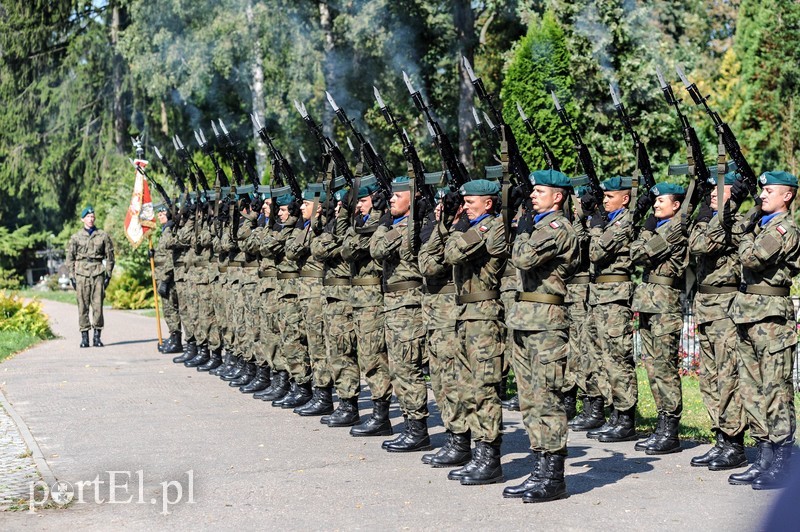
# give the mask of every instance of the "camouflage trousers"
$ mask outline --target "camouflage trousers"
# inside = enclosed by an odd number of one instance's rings
[[[584,328],[588,315],[586,304],[581,302],[566,305],[569,320],[568,339],[568,350],[563,392],[566,392],[576,387],[586,393],[587,387],[585,370],[590,366],[589,355],[584,346]],[[596,396],[600,395],[599,390],[596,390]]]
[[[372,401],[391,399],[392,390],[385,336],[385,319],[382,307],[380,306],[353,308],[353,320],[355,328],[357,357],[359,367],[369,387]]]
[[[236,325],[236,299],[239,288],[238,273],[234,276],[231,272],[230,266],[226,275],[223,298],[224,302],[224,307],[225,327],[223,335],[223,341],[226,349],[236,353],[236,339],[235,335]]]
[[[632,312],[629,306],[616,303],[606,303],[590,307],[586,333],[584,337],[589,339],[587,346],[591,353],[589,367],[586,372],[587,378],[587,394],[591,397],[595,397],[595,387],[604,398],[607,404],[620,411],[628,410],[636,405],[638,398],[638,391],[632,342],[633,326],[631,321]]]
[[[225,324],[224,291],[221,285],[221,278],[215,275],[209,283],[210,295],[210,299],[214,315],[214,320],[209,335],[208,343],[211,350],[216,350],[223,345],[223,333]]]
[[[505,379],[509,373],[509,369],[511,368],[511,361],[513,357],[513,330],[507,328],[505,325],[501,324],[502,328],[502,336],[504,347],[505,345],[502,360],[502,373]],[[501,291],[500,299],[503,305],[506,315],[515,302],[517,292],[514,290],[507,290],[505,291]]]
[[[712,431],[720,430],[729,436],[734,436],[744,431],[746,427],[739,386],[738,351],[738,344],[736,326],[730,317],[698,325],[698,330],[700,353],[700,368],[699,383],[702,396],[711,421]]]
[[[279,323],[283,353],[287,369],[295,383],[304,384],[311,380],[311,370],[305,331],[305,321],[302,306],[296,296],[285,296],[279,300]]]
[[[200,345],[208,343],[210,339],[215,319],[214,310],[212,300],[212,290],[209,284],[206,283],[202,284],[194,284],[194,291],[196,295],[196,319],[194,327],[194,334],[196,342]]]
[[[103,285],[105,277],[101,275],[90,277],[78,275],[76,278],[76,290],[79,318],[79,327],[81,332],[87,331],[91,328],[98,330],[102,330],[104,326],[103,308],[102,308],[105,292]],[[90,309],[91,311],[91,321],[90,318]]]
[[[453,413],[454,417],[453,426],[459,428],[464,424],[471,432],[472,440],[490,443],[497,441],[501,435],[502,421],[502,410],[498,393],[498,389],[502,372],[502,359],[504,350],[503,333],[503,326],[499,320],[471,320],[456,322],[454,349],[452,356],[444,356],[442,371],[443,386],[447,389],[447,401],[458,406]]]
[[[256,270],[252,268],[244,268],[250,271],[242,276],[237,294],[238,306],[242,309],[238,316],[235,333],[237,350],[247,362],[255,362],[257,347],[260,337],[260,330],[258,326],[258,307],[261,303],[259,299],[260,293],[255,277],[250,273]]]
[[[283,362],[276,357],[280,343],[280,335],[275,314],[277,311],[277,299],[275,289],[262,286],[262,290],[259,296],[257,306],[256,304],[257,325],[259,329],[259,339],[256,349],[256,363],[261,366],[266,365],[277,371],[286,369]],[[267,283],[259,283],[263,285]]]
[[[356,339],[353,321],[352,307],[349,302],[331,298],[327,298],[324,308],[325,332],[326,330],[329,349],[329,371],[340,399],[348,399],[359,396],[360,389],[360,374],[356,351]]]
[[[192,283],[188,281],[176,281],[176,287],[178,294],[179,309],[184,332],[184,336],[186,340],[194,340],[197,308],[196,305],[196,293]]]
[[[780,444],[791,440],[795,434],[796,424],[792,377],[795,348],[797,342],[796,322],[777,317],[771,317],[757,323],[739,324],[737,328],[740,343],[739,360],[740,389],[743,407],[750,425],[751,436],[755,439]]]
[[[177,290],[173,283],[169,289],[168,295],[166,297],[158,296],[161,303],[162,314],[167,326],[169,333],[181,332],[181,321],[179,309]]]
[[[423,378],[422,363],[425,334],[425,328],[421,308],[417,306],[407,306],[393,309],[386,312],[385,321],[385,330],[390,378],[402,412],[410,419],[423,419],[428,417],[427,398],[427,388]]]
[[[303,315],[304,332],[306,340],[307,350],[311,368],[313,383],[314,387],[325,387],[333,385],[333,381],[329,359],[326,335],[327,331],[325,320],[323,303],[324,299],[320,294],[313,298],[299,300]]]
[[[653,395],[657,411],[672,416],[680,416],[682,412],[682,390],[679,365],[680,361],[680,338],[683,321],[680,312],[652,314],[639,312],[639,328],[644,365],[647,371],[651,391]]]
[[[567,419],[563,396],[564,381],[568,352],[568,330],[545,330],[543,331],[515,331],[513,336],[514,354],[512,362],[517,379],[520,409],[533,451],[567,455]]]
[[[445,327],[428,330],[425,348],[428,354],[432,393],[441,413],[441,418],[446,429],[454,433],[461,434],[465,433],[469,428],[466,422],[466,415],[459,411],[458,392],[460,384],[454,371],[455,367],[455,354],[458,350],[455,323],[450,327]],[[445,368],[449,368],[450,374],[445,375]]]

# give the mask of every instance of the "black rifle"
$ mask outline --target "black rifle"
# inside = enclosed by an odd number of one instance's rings
[[[294,99],[294,105],[300,114],[309,129],[317,139],[324,156],[331,159],[337,172],[344,178],[350,188],[353,188],[354,176],[347,164],[343,154],[337,145],[323,133],[321,128],[310,116],[306,109],[305,105]]]
[[[675,98],[671,85],[667,83],[659,68],[655,68],[666,103],[674,108],[681,123],[682,131],[687,150],[688,174],[697,184],[692,195],[685,200],[689,202],[689,215],[693,212],[705,196],[709,193],[712,186],[711,174],[703,157],[702,148],[695,130],[681,110],[679,104],[680,100]],[[718,175],[718,179],[722,179],[722,175]]]
[[[603,202],[604,194],[594,166],[592,158],[588,148],[575,128],[565,110],[561,105],[554,91],[551,94],[557,113],[562,123],[568,130],[573,142],[583,169],[589,180],[589,185],[591,193],[595,200],[596,213],[607,221],[607,214],[603,208]]]
[[[261,182],[260,181],[257,170],[253,167],[246,153],[241,150],[239,142],[234,141],[222,120],[218,118],[218,122],[228,143],[230,150],[234,157],[244,169],[254,187],[254,194]]]
[[[220,152],[225,158],[231,166],[234,179],[236,186],[241,186],[244,179],[242,171],[236,152],[236,147],[229,135],[223,137],[219,132],[216,125],[213,120],[211,122],[214,133],[220,148]],[[222,143],[224,137],[225,144]]]
[[[153,146],[154,151],[162,165],[166,168],[167,172],[173,179],[179,189],[181,194],[186,194],[186,188],[183,180],[166,158],[164,157],[156,146]]]
[[[532,135],[536,143],[542,151],[546,164],[549,169],[560,170],[560,161],[555,156],[541,136],[537,128],[532,123],[524,111],[519,102],[515,102],[517,107],[518,112],[528,133]]]
[[[639,136],[634,129],[632,123],[618,94],[613,85],[609,83],[610,91],[615,108],[624,128],[631,138],[633,143],[633,148],[636,158],[637,169],[641,174],[646,196],[649,200],[643,204],[636,203],[634,208],[633,217],[634,224],[640,220],[652,206],[654,199],[651,194],[652,188],[656,186],[656,183],[649,155],[645,146],[641,141]]]
[[[214,150],[207,141],[201,128],[194,132],[194,133],[197,142],[203,153],[209,157],[214,167],[216,177],[215,182],[217,182],[223,186],[229,186],[229,181],[227,177],[214,154]]]
[[[456,152],[440,125],[433,117],[430,108],[424,101],[419,91],[414,88],[408,75],[403,71],[404,81],[411,95],[411,97],[417,109],[424,114],[428,128],[433,138],[445,168],[449,172],[448,180],[450,185],[457,190],[465,183],[471,179],[464,165],[459,160]]]
[[[757,187],[757,177],[742,152],[738,141],[727,123],[722,120],[718,113],[712,110],[708,104],[708,98],[701,95],[697,86],[688,79],[680,67],[676,65],[676,70],[685,87],[696,105],[702,105],[708,115],[712,120],[715,129],[725,149],[736,164],[738,174],[754,199],[757,210],[760,210],[761,201]],[[719,160],[719,169],[717,179],[723,180],[726,155],[720,149]],[[726,209],[729,208],[733,211],[738,210],[739,204],[732,207],[726,205]]]
[[[209,188],[208,183],[202,170],[192,158],[188,151],[180,139],[176,134],[173,138],[174,145],[179,156],[184,164],[191,183],[194,189],[199,192],[202,189],[204,195],[208,192]]]
[[[133,160],[129,159],[134,168],[142,174],[148,182],[154,185],[164,201],[168,208],[170,212],[174,217],[174,209],[173,204],[166,191],[160,183],[159,183],[148,174],[143,166],[139,166]],[[138,152],[137,155],[138,158]]]
[[[294,196],[299,200],[302,196],[302,192],[293,170],[290,164],[274,144],[266,129],[260,122],[256,114],[251,114],[251,119],[256,129],[259,136],[269,149],[271,155],[272,177],[272,184],[279,187],[286,186],[287,181]]]

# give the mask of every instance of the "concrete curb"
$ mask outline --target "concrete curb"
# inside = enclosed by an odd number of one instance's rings
[[[16,425],[26,445],[30,451],[36,467],[45,483],[49,486],[53,485],[57,482],[56,478],[45,459],[43,454],[35,439],[22,418],[19,415],[5,396],[2,389],[0,389],[0,405],[5,409]]]

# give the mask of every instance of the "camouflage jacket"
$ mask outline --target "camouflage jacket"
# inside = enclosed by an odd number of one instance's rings
[[[566,308],[563,299],[567,293],[566,283],[579,263],[579,253],[578,238],[572,226],[560,210],[545,215],[535,223],[532,232],[517,235],[512,252],[511,263],[519,269],[521,277],[521,292],[561,298],[563,303],[554,303],[518,300],[511,308],[506,323],[510,329],[532,331],[560,329],[569,329],[569,321]]]
[[[738,249],[741,235],[733,234],[728,237],[720,221],[720,216],[715,216],[708,222],[698,222],[693,228],[689,237],[689,250],[691,255],[695,257],[697,264],[696,274],[698,285],[738,288],[740,281],[740,267]],[[730,308],[737,291],[723,294],[703,294],[698,291],[695,295],[694,304],[694,314],[696,322],[700,324],[726,318],[729,314]],[[737,222],[741,219],[737,214]]]
[[[180,230],[179,226],[173,225],[169,230],[162,233],[158,245],[162,245],[171,252],[171,261],[173,265],[173,279],[177,282],[181,282],[185,280],[185,271],[184,256],[187,250],[178,242],[177,235]]]
[[[388,311],[402,307],[413,307],[420,306],[423,293],[421,288],[422,278],[419,268],[417,253],[411,249],[408,242],[407,216],[395,221],[391,228],[381,225],[377,228],[370,241],[370,253],[373,258],[382,262],[384,298],[384,309]],[[392,285],[401,282],[414,282],[419,283],[419,287],[397,291],[392,291]]]
[[[162,227],[162,231],[154,251],[154,256],[155,276],[158,282],[170,282],[174,281],[173,263],[172,250],[168,249],[167,245],[169,241],[171,231],[171,227]]]
[[[445,239],[447,233],[434,228],[429,239],[420,246],[419,257],[420,268],[426,287],[441,286],[453,283],[453,267],[445,262]],[[457,319],[461,312],[461,306],[456,301],[456,293],[444,294],[432,293],[429,287],[423,297],[422,307],[424,319],[428,330],[454,327]]]
[[[499,298],[500,279],[507,263],[507,246],[505,238],[505,229],[499,216],[491,215],[474,224],[465,233],[451,230],[446,237],[444,261],[453,266],[453,275],[459,297],[486,292],[498,292],[496,297],[477,302],[470,302],[460,306],[458,320],[503,320],[503,306]],[[444,226],[441,222],[436,230],[444,234]]]
[[[593,280],[605,275],[623,275],[629,277],[632,271],[632,266],[629,254],[634,232],[632,213],[626,208],[614,220],[610,220],[604,227],[594,227],[589,229],[589,249],[590,271]],[[589,304],[594,305],[615,302],[623,304],[629,303],[634,289],[632,281],[622,281],[620,282],[593,282],[589,290]]]
[[[242,246],[249,255],[257,257],[259,261],[258,274],[260,279],[259,284],[263,291],[274,290],[277,286],[276,271],[273,257],[262,254],[261,247],[265,234],[272,231],[268,219],[266,225],[260,226],[256,223],[248,222],[245,227],[240,228],[240,234],[243,233],[244,239],[240,242]]]
[[[379,211],[372,211],[367,219],[361,227],[349,227],[346,232],[342,243],[341,256],[350,263],[350,279],[377,284],[354,284],[350,291],[350,303],[355,308],[378,306],[383,306],[383,294],[381,285],[382,267],[382,262],[375,259],[370,255],[370,240],[378,226],[378,222],[383,213]]]
[[[325,280],[345,279],[350,282],[350,264],[342,255],[342,242],[349,225],[349,217],[345,209],[341,209],[338,216],[327,224],[321,234],[311,240],[311,251],[313,259],[323,264]],[[351,284],[325,286],[323,281],[322,295],[327,298],[332,298],[341,301],[348,301],[350,296]]]
[[[630,255],[632,262],[644,268],[643,282],[636,287],[631,308],[636,311],[654,314],[659,313],[676,313],[681,311],[680,296],[685,286],[684,274],[688,265],[688,241],[686,236],[680,233],[680,223],[671,220],[664,223],[653,232],[643,229],[638,238],[631,244]],[[666,279],[657,279],[657,276],[672,279],[673,285],[662,284]],[[669,244],[669,239],[676,243]]]
[[[590,276],[589,246],[590,240],[589,232],[585,225],[585,221],[576,216],[572,222],[572,226],[578,240],[579,254],[579,258],[578,263],[571,281],[567,285],[567,294],[565,298],[565,303],[569,304],[578,303],[585,305],[588,300],[589,285],[588,280]]]
[[[100,229],[95,228],[91,235],[83,227],[70,238],[67,248],[66,261],[70,278],[78,276],[85,277],[94,277],[102,275],[111,276],[115,263],[113,243],[109,235]]]
[[[792,278],[800,272],[800,235],[797,226],[790,213],[780,213],[772,218],[762,227],[759,222],[753,232],[748,232],[742,236],[738,250],[742,268],[742,280],[748,287],[761,286],[789,288],[792,284]],[[792,322],[796,319],[790,296],[763,295],[739,292],[735,297],[731,309],[731,316],[737,324],[753,323],[761,321],[769,317],[778,317]],[[742,232],[748,220],[744,219],[733,227],[733,232]],[[776,343],[776,349],[792,344],[778,345],[779,339]],[[785,339],[796,341],[796,336],[793,331],[792,339]]]

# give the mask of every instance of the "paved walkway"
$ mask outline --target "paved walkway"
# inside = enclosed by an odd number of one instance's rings
[[[125,527],[139,531],[162,527],[181,529],[412,529],[470,530],[540,528],[558,530],[754,530],[776,495],[728,485],[725,474],[689,467],[689,458],[700,450],[687,443],[684,452],[655,458],[633,451],[633,443],[604,444],[570,433],[567,475],[570,498],[549,504],[527,505],[500,497],[504,484],[471,488],[446,480],[447,469],[432,469],[419,463],[419,454],[390,454],[380,449],[381,439],[354,439],[343,429],[332,429],[243,395],[216,378],[174,364],[155,350],[155,319],[124,312],[107,311],[106,348],[80,349],[75,306],[46,301],[42,302],[59,337],[0,364],[0,382],[6,398],[29,429],[55,477],[63,483],[54,495],[74,498],[69,507],[0,513],[0,527],[4,530],[52,529],[64,526],[103,530]],[[507,486],[526,477],[530,469],[527,438],[518,412],[506,415],[503,460]],[[434,444],[441,445],[445,439],[438,417],[433,417]],[[393,404],[392,415],[396,423],[401,414]],[[369,404],[361,402],[362,415],[368,412]]]

